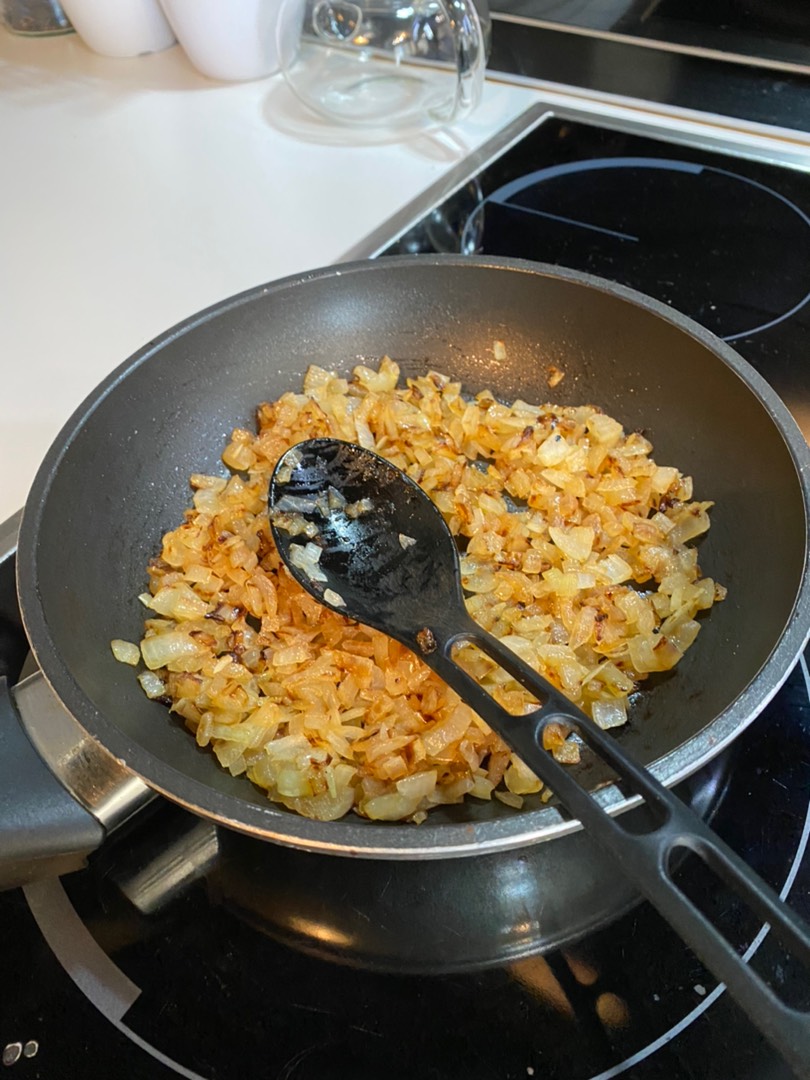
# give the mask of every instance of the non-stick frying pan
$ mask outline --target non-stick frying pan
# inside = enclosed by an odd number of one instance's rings
[[[348,265],[287,279],[225,301],[159,337],[119,368],[86,400],[65,427],[40,468],[24,514],[17,555],[19,599],[30,643],[53,694],[35,686],[23,724],[64,783],[95,769],[94,753],[99,744],[120,775],[141,777],[149,788],[212,820],[261,838],[328,853],[403,858],[469,855],[550,840],[578,827],[552,807],[528,800],[520,812],[494,802],[441,808],[419,827],[347,819],[328,823],[309,821],[271,803],[244,778],[233,778],[157,703],[146,700],[131,671],[112,659],[111,638],[139,639],[144,610],[137,598],[163,532],[179,522],[189,501],[188,476],[194,472],[225,473],[219,457],[233,426],[251,426],[257,404],[298,386],[309,362],[346,372],[357,362],[390,353],[407,373],[434,368],[450,373],[472,392],[490,386],[501,398],[596,403],[631,429],[643,429],[655,445],[655,458],[694,476],[696,497],[713,499],[712,528],[699,549],[702,571],[728,586],[728,599],[708,613],[698,641],[673,674],[651,680],[617,739],[671,785],[718,753],[760,711],[784,679],[808,637],[808,447],[785,407],[751,366],[702,328],[638,293],[572,272],[519,262],[419,256]],[[0,827],[16,841],[5,847],[21,867],[44,814],[26,805],[26,782],[4,739],[0,749],[0,790],[16,790],[0,798]],[[75,751],[42,726],[41,714],[55,697],[89,735]],[[603,805],[619,811],[632,803],[594,766],[589,777]],[[36,855],[91,846],[101,838],[59,836],[42,843]],[[106,776],[83,783],[82,802],[92,804],[86,793],[114,783]],[[566,373],[553,392],[546,383],[550,363]],[[506,342],[507,359],[494,359],[493,340]]]

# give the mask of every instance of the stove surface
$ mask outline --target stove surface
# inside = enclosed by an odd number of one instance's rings
[[[206,855],[181,887],[154,894],[156,875],[144,855],[153,836],[190,836],[208,828],[178,809],[163,804],[93,857],[88,870],[0,897],[5,996],[0,1034],[8,1058],[21,1051],[13,1076],[66,1080],[123,1075],[133,1079],[179,1075],[209,1079],[257,1075],[294,1080],[313,1078],[446,1077],[584,1080],[628,1076],[641,1080],[742,1077],[781,1080],[792,1075],[712,977],[647,904],[641,904],[615,922],[568,947],[467,972],[405,975],[334,962],[328,922],[299,925],[293,941],[282,909],[261,922],[231,902],[216,842],[195,840],[194,849]],[[712,774],[720,787],[713,825],[805,917],[810,916],[810,816],[810,703],[805,661]],[[792,1003],[810,1008],[810,988],[765,930],[738,908],[734,899],[687,863],[680,874],[757,969]],[[386,890],[383,867],[376,888]],[[274,849],[265,854],[272,870]]]
[[[60,1080],[186,1076],[215,1080],[262,1075],[278,1080],[467,1077],[471,1080],[606,1080],[623,1075],[638,1080],[784,1080],[792,1074],[698,961],[645,902],[632,905],[574,942],[547,951],[500,955],[495,941],[488,964],[465,969],[409,970],[360,946],[363,920],[374,921],[390,884],[383,864],[368,869],[368,903],[348,934],[328,912],[359,865],[240,841],[262,874],[245,873],[235,838],[160,801],[96,853],[84,871],[0,896],[0,944],[3,966],[0,1049],[12,1077]],[[810,437],[810,373],[804,358],[810,327],[810,176],[798,170],[549,115],[384,246],[385,252],[442,250],[517,255],[589,271],[631,285],[681,309],[732,343],[781,394]],[[807,663],[803,657],[773,701],[725,753],[695,779],[717,830],[806,918],[810,917],[810,700]],[[729,893],[687,859],[678,879],[712,913],[745,957],[791,1003],[810,1008],[810,987],[767,932]],[[13,557],[0,560],[0,672],[16,677],[25,646],[13,600]],[[301,889],[333,872],[320,917],[304,904]],[[504,881],[518,888],[527,860],[517,851],[498,866]],[[421,890],[430,895],[437,871],[425,863]],[[461,933],[449,906],[445,931],[448,943]],[[542,912],[525,907],[526,928],[542,922]],[[264,888],[267,902],[244,902]]]
[[[547,24],[593,37],[620,38],[669,50],[713,55],[759,65],[809,71],[810,14],[802,0],[713,0],[712,4],[701,0],[525,0],[494,0],[492,7],[496,13]]]

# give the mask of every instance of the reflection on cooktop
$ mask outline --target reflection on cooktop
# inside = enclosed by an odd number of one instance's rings
[[[715,53],[806,68],[810,62],[807,50],[810,43],[810,9],[804,0],[680,0],[506,0],[494,0],[492,7],[496,16],[501,13],[595,35],[618,35],[649,44],[684,50],[711,50]]]
[[[633,3],[640,24],[656,19],[669,19],[715,27],[722,30],[731,30],[753,35],[771,35],[793,41],[800,39],[806,44],[810,41],[810,9],[804,0],[714,0],[710,3],[700,0],[649,0],[643,6],[643,14],[638,14],[641,6]]]

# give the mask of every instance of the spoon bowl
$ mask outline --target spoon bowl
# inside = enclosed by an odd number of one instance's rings
[[[460,569],[454,539],[443,518],[416,482],[383,458],[356,445],[332,439],[316,439],[295,447],[282,458],[272,477],[269,497],[273,535],[282,557],[296,580],[325,606],[390,635],[418,650],[417,636],[428,626],[435,631],[448,620],[448,599],[464,608]],[[320,551],[316,564],[312,563],[314,552],[309,543]]]

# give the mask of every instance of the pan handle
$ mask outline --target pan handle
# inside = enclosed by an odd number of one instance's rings
[[[423,658],[488,723],[553,792],[567,813],[580,820],[594,840],[615,858],[616,863],[719,979],[755,1025],[783,1055],[798,1077],[810,1080],[810,1012],[789,1007],[740,956],[718,927],[678,888],[671,875],[672,858],[679,849],[690,849],[764,922],[769,924],[785,950],[810,973],[810,929],[742,859],[675,795],[629,757],[620,744],[499,641],[470,620],[466,629],[437,642],[438,648]],[[651,819],[648,832],[632,832],[619,817],[610,816],[574,775],[543,749],[543,731],[554,720],[573,727],[590,748],[616,771],[622,787],[643,798]],[[540,708],[522,717],[507,713],[452,657],[455,645],[473,642],[537,698]]]
[[[87,856],[101,844],[108,833],[154,797],[154,793],[89,736],[59,702],[39,671],[11,688],[5,678],[0,678],[0,889],[9,889],[40,878],[71,872],[85,865]]]

